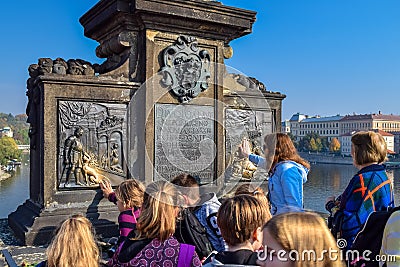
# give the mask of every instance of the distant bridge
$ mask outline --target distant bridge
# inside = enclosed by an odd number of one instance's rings
[[[30,150],[30,145],[17,145],[19,150]]]

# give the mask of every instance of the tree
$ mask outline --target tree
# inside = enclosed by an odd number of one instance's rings
[[[332,139],[330,144],[329,148],[331,152],[339,152],[339,151],[341,147],[339,140],[336,137]]]
[[[316,146],[316,151],[321,152],[323,150],[323,146],[322,142],[320,138],[316,138],[315,140]]]
[[[312,136],[309,143],[309,150],[314,151],[318,151],[318,147],[316,142],[314,138]]]
[[[8,161],[12,159],[19,159],[21,155],[21,151],[18,148],[16,143],[14,139],[7,136],[3,136],[5,137],[0,138],[0,165],[7,165]]]
[[[298,143],[297,149],[300,151],[316,151],[320,152],[323,151],[327,151],[329,147],[329,143],[328,142],[327,137],[322,137],[316,133],[314,131],[313,133],[309,133],[304,136]],[[312,144],[311,142],[312,138],[314,140]]]

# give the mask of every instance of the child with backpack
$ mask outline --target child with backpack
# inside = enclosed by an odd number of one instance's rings
[[[195,178],[189,174],[184,173],[175,177],[171,182],[171,183],[175,185],[182,195],[185,200],[185,206],[189,208],[196,217],[200,223],[206,230],[206,235],[212,246],[212,249],[221,252],[225,250],[225,243],[221,235],[220,229],[217,224],[217,214],[218,210],[221,205],[215,194],[211,192],[207,194],[200,195],[199,189],[200,191],[199,185]]]
[[[257,250],[259,250],[262,246],[262,227],[271,217],[267,204],[252,196],[245,194],[241,194],[230,198],[226,199],[221,206],[219,210],[217,220],[219,228],[220,227],[222,235],[228,246],[228,250],[215,255],[210,263],[204,266],[210,267],[213,266],[219,266],[222,264],[255,265],[258,258]]]
[[[116,188],[115,193],[110,184],[104,180],[100,183],[100,187],[103,192],[103,196],[113,203],[117,205],[120,212],[118,219],[120,235],[117,244],[119,244],[123,242],[131,231],[136,229],[137,218],[139,217],[140,213],[140,208],[142,205],[144,192],[145,188],[141,182],[135,179],[130,179],[123,182]]]
[[[167,181],[158,181],[149,184],[145,190],[141,214],[138,220],[136,233],[132,231],[124,243],[119,248],[107,265],[112,266],[126,267],[131,266],[143,266],[147,267],[154,266],[167,266],[176,267],[180,266],[191,267],[200,267],[201,263],[195,251],[195,247],[190,245],[179,243],[173,235],[175,231],[176,220],[179,213],[179,208],[182,204],[179,194],[175,187]]]

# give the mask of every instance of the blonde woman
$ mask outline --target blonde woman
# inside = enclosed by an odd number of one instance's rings
[[[148,185],[145,192],[140,216],[137,223],[137,233],[132,231],[128,236],[125,242],[119,248],[112,258],[108,263],[108,266],[176,266],[201,266],[201,263],[195,251],[195,247],[185,244],[180,244],[173,236],[175,229],[176,221],[179,211],[178,207],[182,205],[183,201],[176,189],[171,183],[164,181],[157,181]]]
[[[88,219],[81,215],[73,215],[72,217],[64,221],[57,231],[56,235],[49,246],[46,251],[47,257],[47,262],[43,262],[37,266],[58,267],[68,267],[72,266],[81,267],[95,267],[99,266],[100,255],[98,246],[96,244],[94,231],[91,223]]]
[[[362,228],[368,217],[373,211],[381,211],[394,206],[394,198],[391,186],[391,182],[388,177],[385,168],[382,164],[386,159],[387,151],[387,146],[383,137],[378,133],[371,131],[362,131],[353,135],[351,139],[352,144],[351,151],[353,163],[359,170],[352,178],[344,192],[337,199],[333,196],[328,198],[325,206],[328,211],[338,209],[336,216],[342,215],[332,232],[337,236],[346,240],[347,244],[346,249],[350,248],[357,234]]]
[[[258,265],[272,267],[331,267],[343,267],[345,266],[341,259],[340,251],[324,220],[319,215],[308,212],[291,212],[279,214],[273,217],[263,226],[263,234],[264,254],[259,254]]]

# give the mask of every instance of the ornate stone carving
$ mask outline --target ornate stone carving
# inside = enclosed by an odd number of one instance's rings
[[[36,139],[33,137],[36,135],[38,123],[38,107],[40,100],[40,90],[37,86],[35,81],[39,73],[39,64],[31,64],[28,69],[29,74],[30,78],[28,78],[27,83],[27,90],[26,94],[28,98],[28,103],[26,109],[26,113],[28,117],[26,122],[30,123],[29,133],[30,141],[30,149],[36,149]]]
[[[171,92],[177,97],[181,103],[188,102],[190,101],[200,93],[208,88],[208,84],[207,79],[210,78],[210,54],[205,50],[199,50],[198,46],[197,39],[193,37],[184,35],[177,38],[176,44],[170,46],[165,49],[162,56],[162,63],[163,65],[161,71],[163,75],[162,84],[168,87]]]
[[[71,59],[67,61],[68,65],[68,69],[67,72],[68,74],[77,75],[88,75],[93,76],[95,73],[94,69],[91,63],[81,59]]]
[[[53,73],[55,74],[64,75],[70,74],[77,75],[85,75],[94,76],[95,72],[92,64],[84,60],[80,59],[72,59],[68,60],[68,62],[61,58],[56,58],[54,61],[50,58],[38,58],[38,64],[31,64],[28,69],[29,75],[30,76],[27,81],[27,90],[26,94],[28,98],[28,103],[26,109],[26,113],[28,116],[27,122],[30,123],[29,135],[30,137],[30,145],[31,149],[36,149],[36,141],[34,137],[37,131],[38,123],[38,112],[37,110],[40,103],[40,89],[37,84],[37,77],[41,75],[45,75]]]
[[[100,58],[107,58],[106,61],[101,64],[94,64],[95,71],[101,74],[109,72],[114,70],[123,65],[129,58],[134,61],[130,65],[135,66],[137,62],[137,52],[136,48],[137,40],[137,32],[123,31],[117,35],[101,43],[96,49],[96,55]]]
[[[241,74],[230,74],[234,80],[235,80],[240,84],[247,88],[247,90],[256,90],[267,91],[267,89],[265,85],[261,82],[255,78],[246,76]]]
[[[61,58],[58,58],[53,61],[53,73],[54,73],[58,74],[63,75],[67,74],[68,65],[66,61],[65,60]]]
[[[121,182],[126,175],[126,168],[123,164],[122,149],[125,145],[125,141],[123,137],[126,130],[126,124],[124,118],[126,110],[126,105],[122,104],[99,103],[70,101],[60,101],[59,104],[59,162],[59,185],[61,188],[75,186],[96,186],[101,181],[105,179],[109,180],[114,184]],[[70,184],[74,179],[75,183]]]

